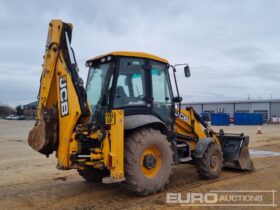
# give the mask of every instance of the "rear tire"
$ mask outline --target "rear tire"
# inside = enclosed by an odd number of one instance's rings
[[[212,143],[210,143],[207,148],[204,154],[203,153],[203,157],[196,160],[197,171],[201,178],[211,180],[209,179],[214,179],[218,177],[219,177],[220,174],[223,166],[223,156],[221,148],[219,145]]]
[[[124,155],[125,163],[125,174],[126,180],[124,184],[125,189],[131,192],[136,195],[144,196],[162,191],[165,185],[169,182],[169,178],[171,173],[172,155],[171,145],[168,141],[166,136],[162,134],[159,130],[155,130],[150,128],[142,128],[131,133],[125,140],[125,157]]]
[[[88,166],[83,169],[85,170],[78,170],[79,175],[83,177],[86,181],[92,182],[96,182],[100,183],[102,182],[102,178],[103,178],[110,175],[110,173],[107,169],[103,170],[101,170],[90,167],[89,168]]]

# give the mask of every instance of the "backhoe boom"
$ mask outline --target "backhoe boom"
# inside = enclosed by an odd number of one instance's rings
[[[45,51],[43,69],[41,77],[40,88],[38,98],[38,107],[37,118],[35,126],[29,135],[28,142],[32,148],[46,155],[50,154],[54,151],[58,151],[59,166],[66,168],[69,166],[69,158],[68,156],[69,142],[74,129],[78,122],[85,121],[90,113],[85,92],[82,81],[78,76],[78,70],[73,51],[70,45],[71,41],[72,25],[63,22],[59,20],[52,20],[49,25],[46,47]]]

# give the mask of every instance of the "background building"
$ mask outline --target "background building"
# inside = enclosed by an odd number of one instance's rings
[[[182,107],[185,107],[190,106],[194,108],[197,113],[205,117],[205,119],[211,119],[211,114],[214,113],[228,113],[232,118],[234,115],[234,113],[262,113],[263,115],[264,122],[271,121],[273,117],[280,117],[280,99],[271,99],[269,100],[251,100],[229,101],[220,101],[206,102],[184,103],[183,102]]]
[[[37,101],[24,105],[23,106],[23,113],[26,117],[27,116],[35,117],[37,113],[38,103],[38,101]]]

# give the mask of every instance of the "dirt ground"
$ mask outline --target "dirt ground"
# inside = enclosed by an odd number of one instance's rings
[[[253,158],[255,167],[255,171],[242,173],[232,170],[224,170],[218,179],[209,181],[198,179],[194,165],[188,164],[174,166],[173,173],[169,184],[166,188],[164,192],[147,197],[134,197],[122,189],[118,184],[110,185],[106,185],[86,182],[79,176],[75,170],[65,171],[56,170],[56,160],[53,155],[47,158],[32,150],[28,145],[26,140],[28,132],[33,125],[33,121],[12,121],[0,120],[0,209],[199,209],[196,207],[188,207],[177,204],[167,204],[166,199],[167,193],[179,193],[186,194],[187,192],[198,193],[206,193],[212,190],[279,190],[275,194],[275,202],[278,206],[273,208],[280,208],[280,163],[280,156],[270,157],[258,157]],[[261,127],[264,134],[256,135],[257,126],[233,126],[223,127],[224,131],[232,133],[237,132],[243,132],[250,137],[250,148],[278,152],[280,152],[280,125],[265,125]],[[267,201],[272,202],[272,196],[266,194],[264,197]],[[232,209],[235,207],[213,207],[213,209]],[[241,206],[238,209],[249,209],[249,207]],[[213,127],[216,131],[222,127]],[[250,207],[252,209],[261,209],[258,207]],[[273,207],[263,207],[264,210]],[[199,207],[200,210],[206,207]]]

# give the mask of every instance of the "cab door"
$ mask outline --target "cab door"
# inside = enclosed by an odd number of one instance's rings
[[[154,61],[150,61],[151,67],[151,75],[153,103],[153,112],[166,124],[168,128],[171,128],[173,121],[172,119],[173,113],[172,101],[173,99],[171,88],[171,84],[169,78],[168,69],[166,64]]]

